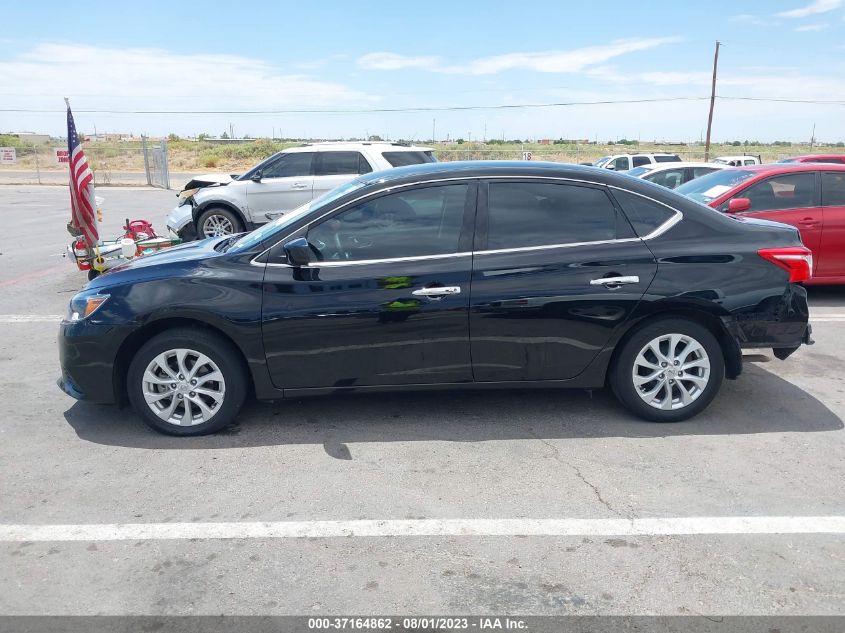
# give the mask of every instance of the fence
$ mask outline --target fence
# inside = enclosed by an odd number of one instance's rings
[[[143,142],[109,145],[94,143],[85,144],[84,149],[97,186],[120,185],[149,185],[170,189],[170,174],[167,154],[166,143],[151,143],[148,149],[149,159],[149,174],[145,164]],[[0,167],[0,184],[27,184],[64,185],[68,183],[67,149],[58,144],[18,146],[14,148],[14,163],[4,162]]]
[[[172,182],[179,187],[189,180],[192,174],[219,171],[227,173],[241,173],[276,151],[292,144],[260,140],[237,144],[213,145],[203,142],[177,141],[171,142],[143,139],[139,141],[111,142],[87,142],[84,148],[95,177],[95,185],[146,185],[169,189]],[[478,160],[523,160],[523,152],[531,152],[532,160],[572,163],[591,162],[606,154],[666,151],[678,154],[684,161],[700,161],[704,159],[704,148],[701,144],[679,145],[650,144],[638,146],[581,144],[565,144],[551,145],[510,143],[505,146],[477,143],[435,145],[435,156],[441,161]],[[60,162],[59,152],[66,150],[59,143],[48,145],[19,145],[15,147],[14,163],[10,164],[11,152],[0,152],[0,184],[66,184],[68,180],[67,165]],[[789,156],[814,151],[807,147],[756,146],[742,147],[715,145],[710,156],[741,154],[762,154],[765,163]],[[821,152],[842,153],[842,147],[815,148]]]
[[[142,147],[144,158],[145,171],[148,185],[165,189],[170,189],[170,183],[168,159],[167,142],[163,140],[156,143],[151,143],[146,137],[142,137]]]

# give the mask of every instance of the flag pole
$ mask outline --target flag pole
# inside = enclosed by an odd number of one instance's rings
[[[104,261],[100,254],[99,243],[98,239],[93,246],[94,254],[95,256],[93,264],[94,269],[101,273],[103,268],[102,265]],[[91,186],[94,197],[93,201],[95,208],[94,221],[99,224],[100,211],[96,201],[96,197],[93,184]],[[67,109],[70,113],[71,109],[69,99],[70,98],[64,97]],[[69,165],[69,179],[72,178],[72,173],[70,173],[70,163]]]

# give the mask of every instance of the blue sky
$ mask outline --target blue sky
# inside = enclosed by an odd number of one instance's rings
[[[437,138],[530,137],[665,140],[697,140],[704,134],[714,40],[721,40],[719,95],[727,97],[845,101],[845,3],[841,0],[753,0],[546,2],[339,2],[331,0],[310,3],[159,2],[22,3],[2,0],[0,4],[0,110],[60,110],[67,95],[75,109],[111,110],[116,113],[77,113],[81,130],[218,135],[232,123],[236,133],[257,136],[343,137],[377,134],[393,138],[430,139],[435,118]],[[845,105],[726,100],[717,101],[714,128],[715,139],[807,140],[815,123],[818,139],[845,140]],[[384,113],[171,114],[130,114],[123,111],[361,110],[677,98],[700,100],[520,109]],[[0,112],[0,131],[28,130],[63,133],[62,113]]]

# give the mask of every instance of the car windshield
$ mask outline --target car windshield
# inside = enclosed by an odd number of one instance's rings
[[[754,176],[756,172],[738,169],[723,169],[690,181],[678,187],[675,191],[704,204],[708,204],[713,200],[743,182]]]
[[[611,157],[610,156],[606,156],[599,159],[593,163],[594,166],[599,167],[603,166],[603,165],[609,161]]]
[[[242,237],[228,250],[233,253],[246,250],[263,241],[276,232],[286,228],[308,213],[334,201],[347,194],[363,187],[367,184],[358,180],[353,180],[330,191],[318,198],[302,205],[271,222],[260,227]]]
[[[652,170],[652,166],[639,166],[625,172],[625,173],[632,176],[638,177]]]

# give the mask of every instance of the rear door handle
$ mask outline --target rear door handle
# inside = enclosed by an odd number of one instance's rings
[[[412,291],[412,294],[416,296],[423,296],[431,298],[441,298],[448,295],[455,295],[461,293],[461,288],[457,286],[453,286],[449,287],[435,287],[423,288]]]
[[[639,276],[618,276],[616,277],[605,277],[591,280],[590,285],[595,286],[616,287],[622,285],[639,283]]]
[[[305,189],[308,187],[308,183],[298,182],[297,183],[293,183],[291,186],[292,189]]]

